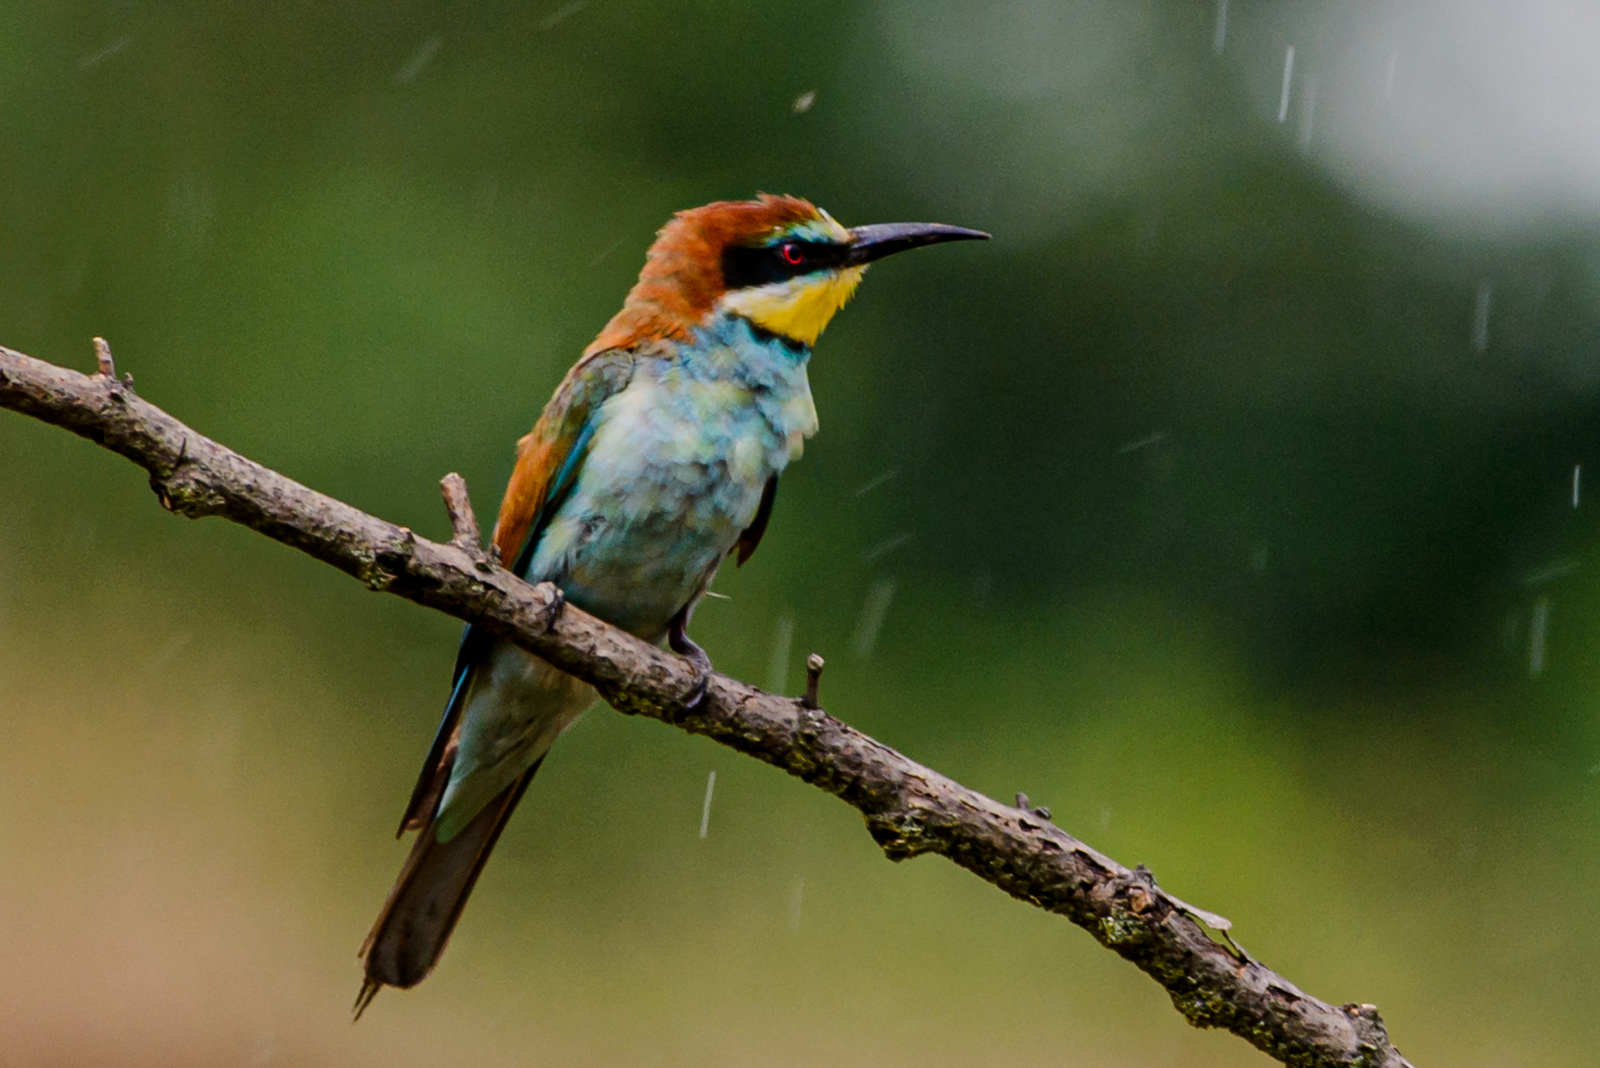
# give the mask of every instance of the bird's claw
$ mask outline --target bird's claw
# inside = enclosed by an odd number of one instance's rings
[[[693,673],[693,681],[683,700],[685,708],[692,711],[704,701],[713,669],[710,658],[700,646],[687,636],[684,623],[676,619],[669,628],[668,639],[669,648],[688,661]]]
[[[700,706],[706,696],[713,668],[708,655],[697,645],[685,637],[684,642],[688,645],[687,649],[675,647],[673,651],[684,657],[688,661],[693,673],[693,681],[684,698],[684,707],[692,711]]]
[[[695,675],[694,681],[683,699],[685,709],[692,712],[701,705],[707,693],[710,675],[710,671],[696,663],[692,665]]]
[[[560,617],[566,603],[566,598],[563,590],[558,586],[551,584],[552,595],[548,605],[544,608],[541,614],[546,632],[552,630]]]

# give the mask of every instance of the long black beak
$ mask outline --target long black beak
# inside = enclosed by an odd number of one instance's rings
[[[854,228],[850,231],[853,240],[847,252],[846,266],[860,266],[889,255],[915,248],[949,241],[990,239],[991,235],[981,231],[943,224],[927,223],[889,223],[867,225]]]

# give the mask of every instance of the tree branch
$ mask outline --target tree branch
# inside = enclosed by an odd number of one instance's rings
[[[223,447],[133,394],[131,379],[116,380],[108,346],[97,339],[100,374],[88,377],[0,347],[0,405],[70,430],[126,457],[146,470],[163,507],[191,518],[216,515],[243,524],[350,574],[375,590],[386,591],[483,627],[590,683],[618,712],[651,717],[763,760],[840,798],[863,813],[869,833],[892,860],[937,852],[1021,900],[1066,917],[1159,982],[1191,1025],[1229,1029],[1284,1064],[1307,1067],[1411,1068],[1390,1043],[1376,1008],[1370,1005],[1335,1005],[1316,999],[1249,957],[1227,936],[1228,921],[1194,908],[1161,890],[1144,867],[1129,870],[1052,825],[1044,812],[999,803],[903,756],[814,707],[820,657],[808,673],[807,700],[775,696],[728,677],[712,674],[703,701],[684,707],[696,679],[688,663],[576,609],[559,610],[559,593],[548,583],[532,587],[495,563],[481,548],[463,481],[452,474],[443,485],[455,537],[438,544],[307,488]],[[1208,936],[1198,919],[1218,931],[1226,944]]]

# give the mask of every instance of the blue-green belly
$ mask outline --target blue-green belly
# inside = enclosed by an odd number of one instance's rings
[[[766,482],[792,460],[816,422],[802,365],[794,368],[783,390],[704,373],[702,368],[681,363],[642,367],[626,389],[602,406],[593,439],[573,489],[543,532],[529,567],[529,579],[556,581],[572,603],[646,639],[659,641],[673,616],[695,598],[755,516]]]

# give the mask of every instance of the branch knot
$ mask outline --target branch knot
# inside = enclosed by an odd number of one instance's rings
[[[188,436],[181,438],[178,455],[167,465],[150,465],[149,485],[165,510],[193,519],[216,515],[229,515],[230,498],[215,486],[208,472],[196,465],[188,455]],[[166,472],[158,474],[164,466]]]
[[[937,843],[931,839],[924,815],[913,810],[901,809],[868,814],[865,820],[870,834],[889,859],[895,861],[908,859],[937,849]]]

